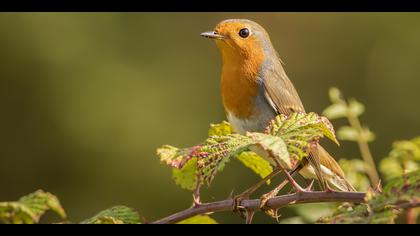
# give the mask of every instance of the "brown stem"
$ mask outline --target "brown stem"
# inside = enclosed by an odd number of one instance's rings
[[[416,201],[412,202],[403,202],[395,205],[398,207],[402,209],[410,209],[420,207],[420,201]]]
[[[197,206],[197,205],[201,204],[200,193],[201,183],[202,183],[200,178],[202,177],[198,174],[197,175],[197,183],[195,189],[193,193],[193,207]]]
[[[368,167],[367,173],[373,186],[378,186],[379,182],[379,177],[374,160],[370,151],[367,141],[363,138],[358,138],[357,141],[361,155],[365,162],[367,163]],[[359,134],[363,134],[363,129],[358,118],[352,114],[348,114],[347,118],[351,126],[357,130]]]
[[[360,203],[364,202],[365,193],[353,192],[300,192],[296,193],[275,197],[267,201],[266,207],[277,209],[288,205],[295,204],[322,202],[345,202]],[[205,214],[210,214],[216,212],[221,212],[232,211],[233,207],[235,203],[233,199],[226,200],[209,203],[204,203],[198,206],[193,207],[153,222],[150,223],[155,224],[169,224],[178,222],[196,215]],[[257,211],[261,210],[260,205],[260,199],[255,199],[251,200],[245,200],[241,201],[240,205],[244,210],[251,211]]]

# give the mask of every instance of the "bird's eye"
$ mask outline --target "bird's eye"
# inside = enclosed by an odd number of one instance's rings
[[[243,38],[244,38],[248,37],[250,33],[249,29],[245,28],[241,29],[239,32],[239,36]]]

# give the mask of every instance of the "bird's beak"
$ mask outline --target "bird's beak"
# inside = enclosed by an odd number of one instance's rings
[[[206,32],[199,34],[204,37],[212,39],[216,39],[220,40],[222,39],[226,39],[226,37],[217,33],[214,31],[210,31]]]

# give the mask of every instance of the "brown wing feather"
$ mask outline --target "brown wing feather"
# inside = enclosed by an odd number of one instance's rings
[[[320,145],[318,145],[318,152],[319,156],[323,156],[327,158],[320,158],[320,163],[326,167],[330,169],[335,173],[342,178],[345,178],[345,175],[343,171],[339,165],[331,155]]]
[[[317,152],[320,158],[319,159],[321,164],[334,172],[339,178],[338,180],[344,188],[345,190],[350,191],[356,191],[356,190],[347,180],[343,171],[339,165],[333,157],[320,145],[318,145]]]
[[[264,79],[265,94],[267,98],[274,107],[273,107],[278,113],[288,115],[293,112],[306,112],[300,98],[296,90],[284,71],[280,63],[271,70],[266,70],[265,74],[263,75]],[[277,67],[281,69],[273,69]]]

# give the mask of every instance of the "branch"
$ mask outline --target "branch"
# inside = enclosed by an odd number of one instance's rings
[[[364,201],[365,193],[351,192],[301,192],[297,193],[274,197],[267,202],[267,207],[273,209],[277,209],[288,205],[297,204],[321,202],[342,202],[363,203]],[[233,211],[234,207],[234,200],[232,199],[209,203],[205,203],[198,205],[156,221],[150,223],[155,224],[169,224],[178,222],[196,215],[218,212]],[[260,205],[260,199],[254,199],[252,200],[243,200],[238,207],[248,211],[256,211],[261,210]]]
[[[404,209],[411,209],[415,208],[420,207],[420,201],[416,201],[412,202],[403,202],[395,205],[399,208]]]

